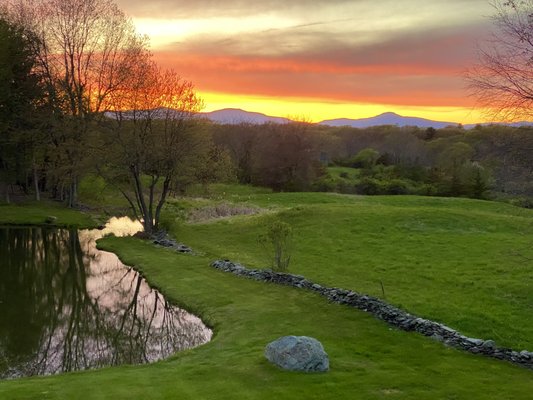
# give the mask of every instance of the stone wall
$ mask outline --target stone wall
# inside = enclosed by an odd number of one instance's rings
[[[180,253],[185,253],[194,254],[191,248],[182,243],[180,243],[171,238],[164,230],[160,230],[160,231],[150,237],[153,243],[153,244],[174,250]]]
[[[227,260],[218,260],[213,262],[212,266],[220,270],[259,281],[281,284],[313,291],[325,297],[332,302],[351,306],[370,313],[376,317],[399,329],[406,331],[414,331],[452,347],[462,349],[475,354],[480,354],[514,363],[528,368],[533,369],[533,353],[525,350],[521,351],[496,346],[495,341],[466,337],[448,326],[410,314],[379,299],[349,290],[337,288],[328,288],[312,282],[302,276],[265,270],[248,269],[241,265]]]

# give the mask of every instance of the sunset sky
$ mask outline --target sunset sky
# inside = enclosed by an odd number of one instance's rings
[[[119,0],[118,4],[134,21],[139,31],[149,36],[156,59],[164,66],[171,67],[187,79],[193,81],[205,104],[205,111],[231,107],[273,115],[305,118],[317,122],[324,119],[370,117],[387,111],[444,121],[467,123],[484,121],[484,117],[467,95],[463,73],[475,60],[476,43],[486,38],[492,27],[489,17],[493,12],[488,0],[228,0],[221,1],[210,0]]]

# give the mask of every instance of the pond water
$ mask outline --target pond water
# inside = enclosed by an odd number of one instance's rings
[[[133,269],[121,263],[116,255],[96,249],[95,240],[112,231],[117,236],[132,234],[140,228],[128,220],[114,219],[102,230],[59,229],[48,227],[0,227],[0,379],[49,374],[114,365],[145,363],[162,359],[178,351],[209,342],[212,333],[197,317],[170,304],[157,290],[150,288],[146,281]]]

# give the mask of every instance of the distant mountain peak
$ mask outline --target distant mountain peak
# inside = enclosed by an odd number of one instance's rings
[[[213,113],[218,112],[222,113],[227,112],[237,112],[250,113],[242,109],[238,108],[224,108],[219,110],[213,111],[211,112]]]
[[[385,112],[383,113],[378,115],[378,116],[372,118],[382,117],[384,116],[397,117],[403,117],[398,114],[394,112]]]
[[[291,121],[286,118],[265,115],[265,114],[257,112],[251,112],[236,108],[224,108],[224,109],[208,112],[201,113],[199,114],[214,122],[225,124],[236,124],[243,123],[262,124],[271,122],[276,123],[286,123]]]
[[[448,122],[434,121],[422,118],[410,117],[405,117],[393,112],[386,112],[376,116],[368,118],[352,119],[343,118],[339,119],[326,120],[319,123],[320,125],[339,126],[347,126],[359,128],[364,128],[383,125],[393,125],[401,127],[408,126],[415,126],[421,128],[426,128],[431,127],[439,129],[451,125],[457,125],[456,123]]]

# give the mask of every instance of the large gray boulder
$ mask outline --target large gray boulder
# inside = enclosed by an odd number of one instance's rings
[[[279,338],[275,341],[268,344],[265,349],[265,357],[272,363],[283,369],[295,371],[316,372],[325,372],[329,370],[329,361],[328,356],[320,342],[314,338],[303,336],[287,336]]]

